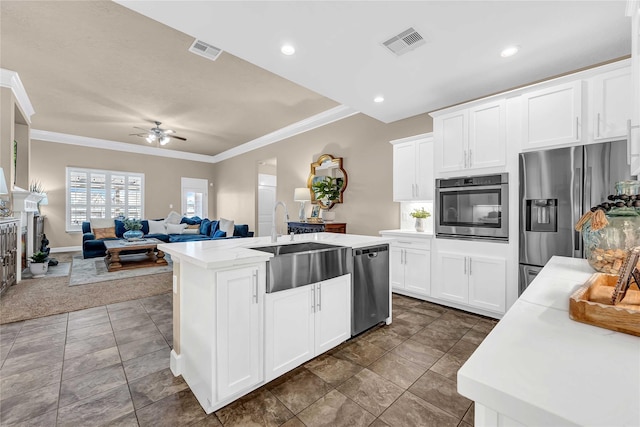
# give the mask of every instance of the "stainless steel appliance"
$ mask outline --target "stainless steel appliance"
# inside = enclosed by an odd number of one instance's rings
[[[630,170],[626,160],[626,141],[612,142],[520,154],[520,220],[519,259],[520,263],[519,292],[522,293],[539,271],[552,256],[583,257],[582,236],[574,230],[574,225],[584,212],[605,200],[607,195],[613,194],[616,181],[630,179]]]
[[[443,179],[436,179],[435,222],[436,238],[476,239],[500,241],[508,242],[508,219],[509,215],[508,204],[508,173],[501,174]]]
[[[379,245],[365,248],[353,249],[353,262],[352,315],[351,332],[352,336],[359,334],[389,317],[389,245]]]

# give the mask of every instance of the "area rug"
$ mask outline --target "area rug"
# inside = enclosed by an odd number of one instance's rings
[[[41,317],[99,306],[171,292],[172,288],[172,274],[168,272],[161,273],[88,284],[81,286],[69,286],[69,277],[47,277],[24,280],[6,290],[0,297],[0,324]],[[57,254],[56,258],[61,262],[72,262],[72,254]]]
[[[79,255],[73,256],[71,270],[71,276],[69,282],[69,286],[74,286],[113,280],[125,279],[161,273],[171,272],[173,267],[170,257],[167,253],[165,258],[169,264],[165,266],[138,268],[112,272],[108,272],[103,258],[94,258],[84,259]]]

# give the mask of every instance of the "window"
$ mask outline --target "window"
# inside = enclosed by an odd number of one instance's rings
[[[143,218],[144,182],[144,174],[87,169],[67,168],[67,216],[66,225],[67,231],[81,231],[83,221],[88,221],[92,218],[115,218],[119,217],[132,218]]]

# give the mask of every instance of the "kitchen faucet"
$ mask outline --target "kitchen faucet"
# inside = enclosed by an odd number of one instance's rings
[[[285,202],[279,201],[275,203],[272,219],[271,237],[271,241],[272,243],[276,243],[278,235],[276,229],[276,217],[277,207],[281,204],[284,209],[285,215],[286,221],[285,219],[285,223],[287,223],[289,219],[289,216]]]

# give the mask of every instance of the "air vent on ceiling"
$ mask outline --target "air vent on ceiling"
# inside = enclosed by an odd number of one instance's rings
[[[216,47],[202,41],[196,39],[193,43],[189,49],[190,52],[197,54],[204,57],[215,61],[222,52],[222,50]]]
[[[390,51],[399,56],[424,44],[425,44],[425,39],[412,27],[408,29],[384,42],[382,44],[390,50]]]

